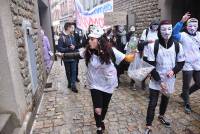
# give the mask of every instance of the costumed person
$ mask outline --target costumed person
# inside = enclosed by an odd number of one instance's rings
[[[157,36],[158,31],[159,21],[157,20],[153,20],[155,21],[152,21],[149,27],[144,30],[139,41],[138,45],[138,49],[140,53],[140,56],[143,57],[144,61],[146,61],[147,57],[148,56],[144,54],[148,53],[148,47],[150,44],[154,44],[156,42],[154,41],[158,39],[158,34]],[[146,88],[146,82],[145,84],[146,79],[142,82],[142,86],[141,84],[143,90],[147,89]]]
[[[154,119],[156,106],[157,106],[158,99],[160,94],[161,94],[161,100],[159,110],[159,114],[158,119],[162,125],[163,124],[166,127],[170,127],[170,123],[165,117],[165,115],[171,94],[173,94],[175,89],[175,79],[176,81],[175,75],[183,68],[185,59],[184,52],[182,46],[178,43],[173,41],[172,36],[172,25],[169,21],[165,20],[160,23],[158,30],[158,40],[156,40],[154,45],[149,45],[149,49],[147,55],[146,53],[147,58],[147,62],[152,65],[156,68],[151,72],[152,78],[150,81],[149,86],[149,98],[150,100],[148,106],[146,120],[146,129],[145,134],[150,134],[152,131],[152,123]]]
[[[185,64],[183,68],[183,83],[182,92],[181,96],[184,102],[184,109],[186,113],[191,113],[192,110],[190,106],[190,101],[189,96],[200,88],[200,43],[200,33],[198,30],[197,32],[198,26],[198,20],[195,18],[190,18],[190,14],[188,13],[186,13],[182,18],[182,20],[175,25],[173,32],[173,37],[182,44],[184,52],[185,52],[186,60]],[[186,22],[186,27],[184,32],[179,32],[182,30],[184,22]],[[195,83],[191,86],[190,86],[192,78],[193,78],[194,82]]]
[[[134,58],[134,54],[125,55],[119,51],[111,45],[108,44],[111,43],[107,40],[105,36],[103,36],[104,32],[102,28],[94,27],[93,31],[89,34],[89,44],[84,51],[77,53],[73,53],[57,54],[61,57],[69,59],[72,58],[85,58],[85,60],[87,68],[87,76],[86,74],[88,86],[87,84],[87,86],[90,90],[93,104],[94,115],[96,123],[97,130],[97,134],[102,134],[105,129],[104,121],[108,108],[112,95],[114,91],[118,85],[117,72],[114,63],[118,64],[124,60],[128,62],[131,62]]]

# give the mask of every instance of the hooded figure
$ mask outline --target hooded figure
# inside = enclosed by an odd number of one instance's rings
[[[145,133],[148,134],[152,131],[152,123],[155,115],[155,111],[159,96],[160,93],[161,95],[161,101],[159,109],[159,114],[158,119],[162,125],[163,124],[166,127],[170,127],[170,123],[165,117],[165,112],[166,112],[170,97],[170,94],[173,94],[175,89],[175,75],[183,68],[185,59],[184,54],[184,52],[182,46],[178,43],[174,42],[172,38],[172,24],[167,20],[163,21],[161,21],[161,22],[158,29],[158,41],[157,39],[154,45],[150,45],[148,50],[147,57],[147,62],[155,67],[151,74],[152,75],[152,79],[150,80],[149,87],[149,99],[150,99],[147,112],[146,123],[147,128]]]
[[[155,20],[153,21],[152,21],[148,28],[144,30],[141,36],[138,46],[138,50],[139,50],[142,56],[143,54],[145,58],[146,56],[146,55],[148,47],[149,44],[153,44],[158,38],[157,33],[159,32],[157,32],[159,24],[159,21]]]

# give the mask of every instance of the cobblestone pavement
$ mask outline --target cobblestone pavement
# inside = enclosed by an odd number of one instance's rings
[[[91,97],[89,92],[90,91],[84,88],[84,82],[85,66],[81,60],[80,66],[80,70],[79,76],[81,81],[78,85],[79,92],[80,93],[76,94],[67,89],[67,83],[64,68],[64,66],[60,66],[60,61],[54,63],[54,65],[50,75],[47,82],[52,82],[52,88],[45,89],[43,97],[37,114],[33,125],[32,132],[34,134],[95,134],[95,124],[93,116]],[[106,134],[140,134],[144,133],[146,112],[148,103],[148,92],[140,90],[134,91],[129,89],[129,80],[126,75],[121,77],[123,81],[119,89],[114,92],[109,108],[105,122],[106,126]],[[178,75],[177,88],[176,94],[172,96],[166,115],[168,119],[172,122],[172,128],[167,128],[163,127],[157,120],[158,106],[156,110],[156,115],[153,123],[154,127],[153,132],[156,134],[200,134],[200,90],[191,96],[191,105],[193,109],[192,114],[188,115],[183,112],[182,101],[179,96],[180,92],[181,84],[181,79]]]

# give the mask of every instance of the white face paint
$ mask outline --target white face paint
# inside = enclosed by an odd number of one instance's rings
[[[171,37],[172,33],[172,25],[170,24],[165,24],[167,25],[162,25],[160,29],[161,35],[165,40],[167,40]]]
[[[198,26],[198,22],[189,22],[187,25],[187,31],[191,34],[195,34],[197,32]]]
[[[135,32],[135,27],[133,26],[131,26],[130,31]]]
[[[124,26],[119,26],[119,31],[122,32],[124,31]]]

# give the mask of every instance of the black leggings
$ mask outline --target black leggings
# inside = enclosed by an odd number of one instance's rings
[[[152,124],[155,114],[155,109],[157,105],[158,100],[160,92],[159,90],[150,89],[149,91],[150,91],[149,99],[150,99],[147,112],[146,123],[147,126],[152,126]],[[159,110],[159,114],[162,116],[164,116],[164,115],[166,111],[169,100],[169,97],[166,96],[162,94],[161,99]]]
[[[93,104],[94,111],[94,115],[96,123],[97,128],[98,127],[101,127],[101,124],[102,122],[105,118],[107,112],[108,106],[112,96],[113,95],[105,92],[104,92],[94,89],[89,90],[91,91],[92,100]],[[95,108],[101,108],[102,110],[101,114],[97,114],[95,110]]]

